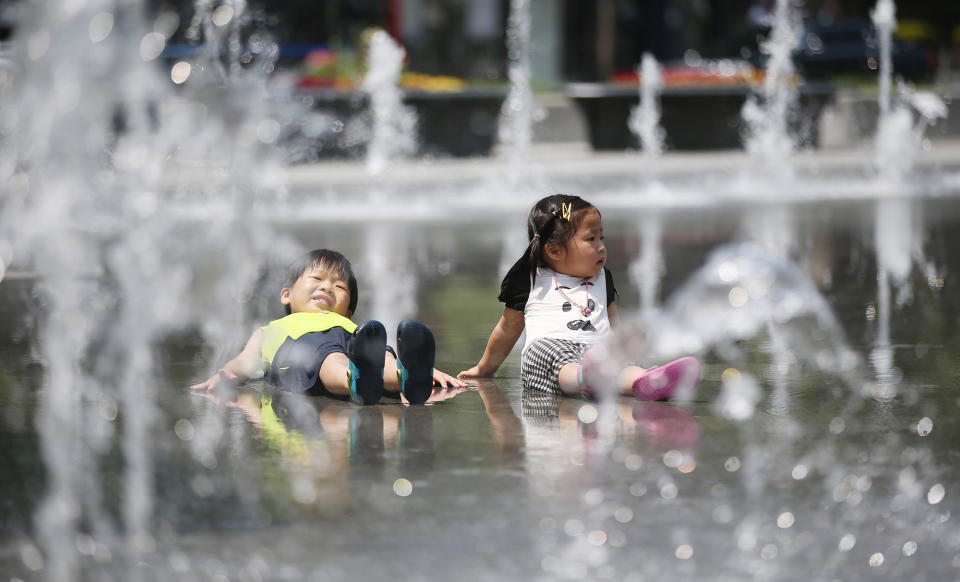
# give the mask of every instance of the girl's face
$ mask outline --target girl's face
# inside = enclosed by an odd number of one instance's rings
[[[574,235],[563,245],[548,244],[546,250],[551,268],[559,273],[586,279],[594,277],[599,273],[606,261],[606,249],[603,240],[603,229],[602,222],[599,212],[594,208],[590,208],[583,211],[585,213]]]
[[[303,312],[334,312],[347,317],[351,317],[352,313],[349,308],[350,296],[350,291],[348,282],[341,279],[335,269],[325,269],[314,266],[306,269],[304,273],[299,277],[292,287],[281,289],[281,303],[290,306],[292,313]]]

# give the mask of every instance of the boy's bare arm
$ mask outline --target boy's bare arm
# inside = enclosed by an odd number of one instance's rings
[[[484,353],[479,363],[475,366],[458,374],[458,378],[471,377],[483,377],[492,376],[510,353],[525,328],[523,312],[507,307],[491,334]]]
[[[228,362],[215,374],[202,383],[191,386],[192,390],[213,390],[219,382],[226,381],[237,384],[259,375],[262,371],[262,367],[260,354],[263,338],[263,333],[261,329],[257,329],[251,336],[242,351],[234,358]]]

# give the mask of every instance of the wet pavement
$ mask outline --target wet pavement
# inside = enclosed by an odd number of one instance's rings
[[[466,391],[446,393],[427,406],[410,407],[388,400],[366,408],[332,400],[279,393],[255,383],[234,394],[192,395],[186,386],[215,367],[228,349],[212,350],[190,332],[170,337],[156,352],[166,380],[147,453],[155,474],[149,535],[131,542],[123,535],[124,482],[121,429],[98,444],[100,467],[93,473],[75,544],[78,579],[212,580],[446,580],[458,578],[485,580],[950,580],[960,572],[960,530],[956,522],[960,432],[952,418],[958,405],[960,302],[954,273],[960,272],[960,207],[948,197],[911,201],[909,207],[918,224],[903,239],[915,248],[907,280],[886,304],[878,292],[875,200],[818,201],[789,207],[796,261],[822,295],[862,365],[853,376],[836,375],[804,359],[797,346],[778,343],[770,332],[734,342],[739,355],[703,350],[704,379],[689,402],[643,403],[627,398],[602,403],[522,393],[516,353],[495,378],[479,380]],[[345,237],[337,229],[375,228],[369,225],[294,228],[303,247],[327,246],[330,240],[349,240],[341,250],[355,259],[362,289],[358,317],[400,318],[401,305],[433,328],[439,342],[438,367],[454,374],[478,359],[501,307],[495,302],[498,269],[515,254],[519,219],[504,225],[405,223],[392,232],[391,257],[413,274],[385,290],[373,284],[369,236]],[[0,437],[0,571],[5,579],[46,579],[46,562],[38,549],[34,518],[44,493],[45,471],[34,421],[43,364],[37,343],[34,280],[27,275],[7,277],[0,289],[3,314]],[[666,299],[685,287],[714,248],[745,237],[744,223],[758,223],[741,205],[661,210],[663,272],[659,296]],[[622,209],[604,214],[610,260],[625,311],[639,308],[641,290],[631,277],[640,251],[642,210]],[[120,428],[125,418],[106,392],[103,401],[85,404],[89,412]]]

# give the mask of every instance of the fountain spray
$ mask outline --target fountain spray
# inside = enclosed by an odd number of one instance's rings
[[[663,84],[661,69],[654,56],[646,52],[637,70],[640,80],[640,104],[632,109],[627,125],[640,140],[646,175],[645,196],[653,196],[662,192],[663,186],[655,179],[656,165],[662,155],[665,132],[660,125],[661,115],[659,97]],[[629,274],[633,282],[640,287],[641,301],[641,311],[644,316],[651,315],[656,306],[660,280],[664,270],[661,241],[662,237],[662,225],[659,213],[649,208],[644,214],[641,224],[642,255],[630,266]]]
[[[286,242],[254,217],[256,202],[282,193],[273,151],[280,125],[269,113],[262,75],[271,71],[277,46],[260,36],[242,68],[237,27],[244,21],[243,2],[203,10],[194,22],[229,50],[224,63],[209,50],[192,65],[182,60],[169,69],[158,60],[176,27],[164,13],[149,28],[138,3],[38,2],[21,7],[12,57],[13,80],[0,95],[0,123],[8,145],[0,155],[7,192],[0,217],[17,264],[36,273],[44,371],[38,422],[49,487],[36,515],[39,551],[48,580],[76,580],[86,561],[106,556],[136,579],[143,571],[137,564],[157,549],[153,529],[155,429],[163,417],[157,402],[163,379],[154,358],[156,344],[170,333],[188,328],[219,338],[244,324],[244,306],[263,257],[286,251]],[[102,481],[102,462],[114,444],[122,451],[122,493],[117,520],[108,509],[108,485]],[[198,211],[185,219],[161,209],[173,201],[188,202]]]
[[[762,103],[753,97],[749,98],[743,108],[742,115],[748,129],[746,148],[749,153],[760,160],[768,171],[779,179],[793,176],[790,161],[796,147],[794,139],[788,132],[788,120],[794,109],[796,101],[796,89],[791,85],[794,71],[792,52],[798,38],[798,17],[789,0],[776,0],[773,25],[768,39],[762,44],[761,49],[768,57],[762,91]]]
[[[945,103],[933,94],[916,91],[902,83],[899,89],[901,99],[894,103],[891,95],[893,71],[892,52],[892,33],[897,28],[896,7],[893,0],[878,0],[871,16],[877,31],[880,51],[878,87],[878,119],[874,161],[877,172],[877,187],[882,192],[891,193],[877,200],[875,223],[875,243],[878,269],[877,328],[877,343],[870,356],[879,379],[873,395],[885,399],[896,395],[896,372],[890,338],[890,321],[892,305],[891,289],[895,286],[899,291],[896,303],[902,305],[911,299],[910,273],[914,262],[924,263],[922,245],[917,239],[918,219],[913,201],[899,195],[922,150],[923,137],[926,127],[947,114]],[[919,120],[915,122],[912,108],[919,112]]]
[[[640,80],[639,89],[639,105],[633,108],[628,119],[628,127],[640,140],[644,161],[651,165],[659,159],[663,151],[663,144],[665,133],[659,123],[661,115],[659,99],[660,93],[663,87],[663,79],[661,69],[655,57],[648,53],[644,53],[640,65],[635,69]]]
[[[391,162],[413,153],[416,145],[416,115],[410,107],[404,105],[398,84],[406,52],[385,31],[377,31],[371,36],[368,59],[368,70],[363,81],[363,88],[369,96],[372,119],[371,136],[367,151],[366,170],[373,176],[382,176]]]
[[[535,101],[531,85],[530,44],[531,19],[530,10],[530,0],[512,0],[506,35],[507,54],[509,61],[508,72],[510,88],[502,107],[498,131],[500,141],[505,147],[504,153],[508,164],[507,180],[515,186],[530,175],[531,146],[533,139],[533,125],[545,118],[545,112]]]

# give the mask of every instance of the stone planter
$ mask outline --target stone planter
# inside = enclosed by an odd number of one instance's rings
[[[665,147],[670,150],[701,150],[741,148],[743,140],[743,124],[741,110],[752,89],[745,86],[720,87],[665,88],[660,95],[661,113],[661,125],[665,132]],[[603,84],[570,84],[565,93],[573,100],[585,117],[591,145],[595,150],[621,150],[639,147],[638,138],[628,129],[627,122],[631,109],[639,103],[638,88]],[[802,146],[816,146],[818,142],[817,122],[824,107],[833,97],[833,87],[826,85],[807,85],[800,89],[796,119],[790,121],[791,131],[799,135]]]
[[[439,93],[408,91],[403,94],[403,102],[415,110],[417,118],[417,156],[460,157],[489,155],[495,141],[501,105],[506,95],[505,90],[469,90],[455,93]],[[371,127],[367,94],[360,92],[348,92],[323,89],[299,89],[299,96],[313,98],[313,111],[331,116],[334,129],[320,138],[317,154],[321,157],[360,157],[364,154]]]

